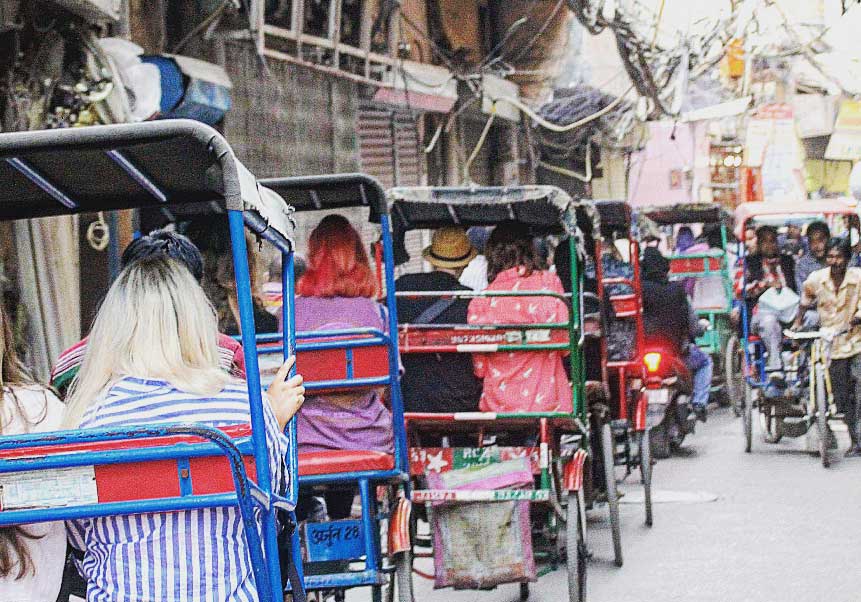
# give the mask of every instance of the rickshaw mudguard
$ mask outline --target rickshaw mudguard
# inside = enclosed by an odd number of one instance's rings
[[[648,399],[646,395],[641,392],[638,398],[634,416],[633,425],[634,430],[640,432],[644,431],[647,427]]]
[[[389,521],[388,540],[388,547],[387,548],[389,556],[411,550],[411,526],[412,504],[406,497],[401,496],[396,503]]]
[[[578,449],[571,458],[565,465],[563,473],[563,487],[565,491],[572,492],[580,491],[583,487],[584,479],[584,467],[588,456],[587,452],[582,449]]]

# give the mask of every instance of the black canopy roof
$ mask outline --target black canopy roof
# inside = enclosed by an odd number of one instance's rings
[[[236,158],[230,146],[217,131],[201,123],[188,120],[165,121],[0,134],[0,205],[0,221],[109,210],[138,209],[160,212],[169,218],[176,214],[215,212],[233,209],[244,211],[246,223],[251,230],[282,245],[289,245],[293,235],[292,210],[277,194],[259,187],[255,178]]]
[[[333,175],[286,177],[259,180],[261,185],[274,191],[298,211],[332,209],[367,206],[371,209],[370,219],[375,222],[379,222],[379,215],[388,213],[384,191],[378,181],[370,176],[360,173],[346,173]]]
[[[666,225],[692,223],[717,223],[731,220],[732,216],[716,203],[687,203],[682,204],[663,206],[638,208],[639,212],[658,224]]]
[[[493,226],[503,221],[512,220],[529,225],[534,235],[558,234],[574,236],[582,253],[584,248],[584,239],[589,240],[598,227],[597,213],[589,204],[575,202],[567,193],[554,186],[529,185],[505,187],[404,187],[390,189],[387,193],[389,211],[392,216],[397,263],[407,259],[403,238],[406,231],[420,229],[436,229],[444,226],[459,225],[465,228],[476,226]]]
[[[389,208],[394,220],[406,230],[417,229],[433,229],[448,225],[475,226],[492,226],[504,220],[514,220],[531,226],[535,234],[556,234],[577,232],[579,226],[594,227],[597,223],[597,215],[589,206],[575,202],[562,190],[553,186],[542,186],[534,185],[509,187],[427,187],[393,188],[387,192]]]
[[[632,224],[632,211],[631,207],[627,202],[619,200],[595,200],[590,202],[597,211],[602,229],[608,228],[629,230]]]

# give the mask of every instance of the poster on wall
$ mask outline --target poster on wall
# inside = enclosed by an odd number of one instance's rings
[[[758,168],[760,192],[762,200],[799,201],[806,199],[806,191],[802,174],[803,158],[796,128],[792,106],[783,102],[760,107],[749,121],[745,144],[745,166],[751,168]]]
[[[834,130],[824,156],[828,160],[841,160],[850,161],[861,160],[861,101],[845,100],[841,103]]]

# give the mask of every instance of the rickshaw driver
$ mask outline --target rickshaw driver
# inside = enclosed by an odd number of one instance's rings
[[[795,262],[792,257],[780,254],[777,229],[766,224],[756,229],[757,252],[747,258],[747,267],[745,299],[752,316],[751,331],[762,339],[767,352],[766,371],[771,373],[770,378],[778,379],[783,368],[781,353],[783,339],[783,328],[778,312],[760,302],[764,293],[770,289],[775,289],[779,292],[787,288],[795,292],[796,285],[795,276]]]
[[[861,445],[857,428],[858,409],[861,405],[861,327],[861,268],[848,267],[852,252],[848,240],[836,239],[829,244],[827,254],[828,267],[812,273],[804,284],[800,310],[793,328],[802,328],[802,311],[817,306],[822,327],[837,331],[852,327],[849,332],[836,338],[832,346],[830,373],[833,396],[839,412],[843,413],[852,444],[846,453],[847,457],[861,456]]]

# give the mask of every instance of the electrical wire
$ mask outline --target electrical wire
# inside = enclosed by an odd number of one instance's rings
[[[217,7],[205,18],[178,42],[171,51],[172,54],[178,54],[188,41],[189,41],[207,28],[219,18],[226,9],[232,2],[232,0],[223,0],[221,4]]]
[[[517,108],[531,118],[535,123],[544,128],[553,132],[560,133],[569,132],[605,115],[620,105],[630,92],[634,89],[633,83],[624,93],[620,95],[606,106],[598,111],[573,123],[562,126],[546,120],[518,99],[507,97],[501,97],[494,100],[492,105],[495,107],[497,103],[506,102]]]
[[[533,47],[540,37],[544,33],[556,16],[565,2],[565,0],[559,0],[554,9],[539,29],[526,44],[509,62],[515,63]]]
[[[496,104],[494,103],[491,108],[491,112],[477,143],[464,166],[463,179],[468,184],[471,180],[469,173],[472,164],[477,157],[486,140],[496,116]]]
[[[545,169],[558,174],[575,179],[582,182],[587,183],[592,181],[593,177],[591,157],[592,144],[590,139],[587,143],[585,162],[586,174],[581,174],[573,170],[568,169],[548,163],[542,160],[538,164]]]

